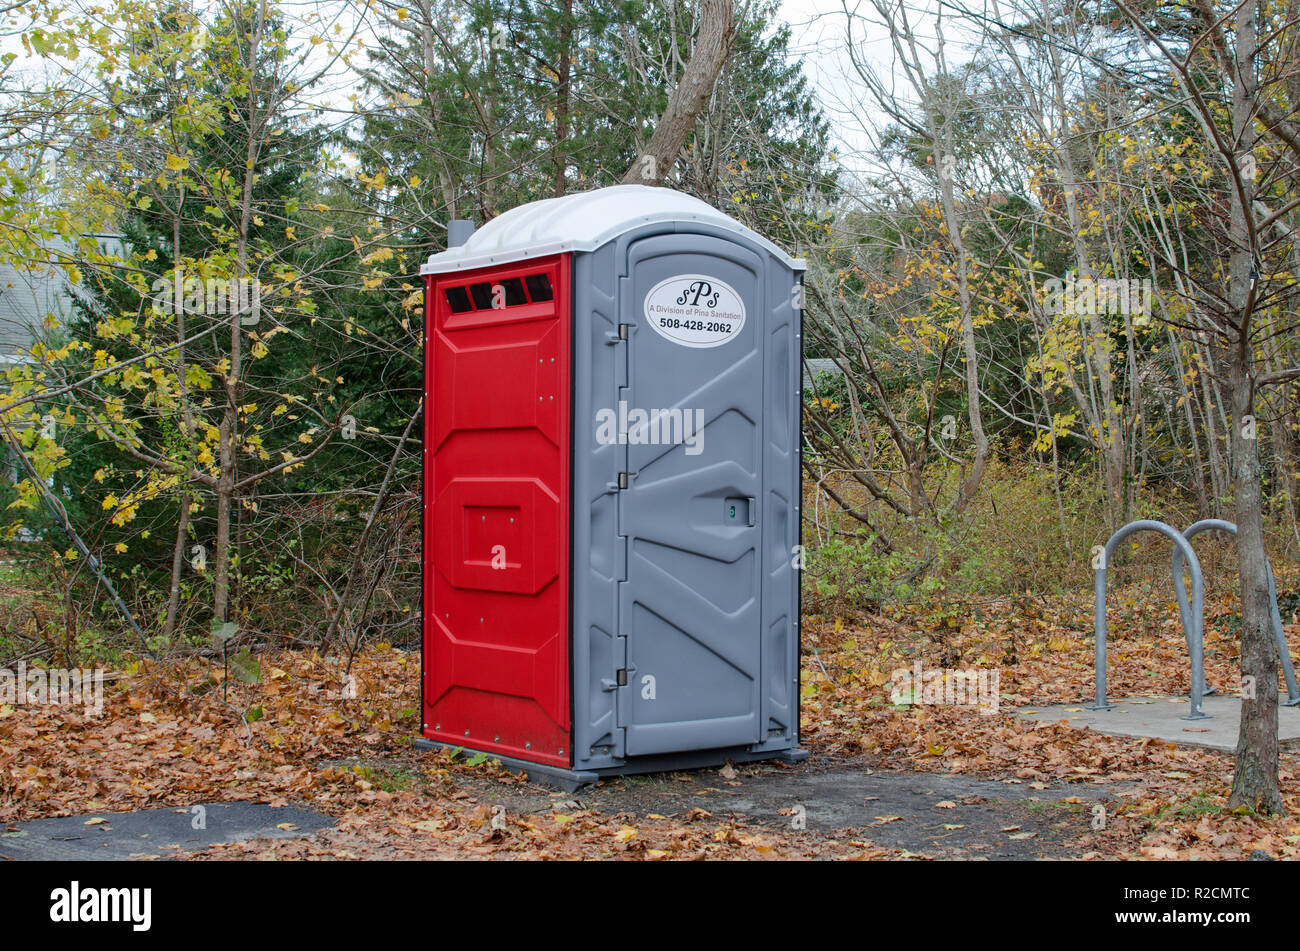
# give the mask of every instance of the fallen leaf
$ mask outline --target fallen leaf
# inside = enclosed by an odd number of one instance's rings
[[[1176,859],[1178,855],[1177,851],[1171,848],[1164,846],[1146,846],[1141,849],[1142,853],[1154,859]]]

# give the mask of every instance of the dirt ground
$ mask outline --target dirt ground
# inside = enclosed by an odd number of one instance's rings
[[[237,683],[218,665],[200,658],[134,665],[114,675],[100,716],[45,705],[0,706],[0,835],[21,836],[35,819],[100,817],[158,809],[191,810],[198,804],[244,802],[309,810],[327,820],[322,828],[272,839],[251,837],[174,850],[195,858],[326,859],[767,859],[1300,858],[1300,752],[1283,750],[1279,771],[1286,813],[1260,817],[1227,806],[1233,767],[1232,754],[1159,740],[1103,735],[1063,720],[1044,724],[1015,714],[1022,705],[1081,704],[1093,689],[1088,605],[1081,599],[1053,604],[1007,603],[999,614],[986,607],[980,619],[876,616],[806,618],[801,742],[812,758],[801,765],[755,764],[616,779],[568,794],[529,782],[479,757],[418,749],[419,653],[380,644],[366,649],[348,673],[344,658],[301,651],[263,653],[257,683]],[[1136,590],[1118,599],[1112,678],[1115,695],[1169,697],[1186,691],[1185,647],[1174,609]],[[1000,708],[995,710],[891,702],[890,671],[919,661],[932,666],[1000,669]],[[1210,628],[1206,637],[1206,675],[1225,694],[1238,660],[1230,631]],[[1211,602],[1210,620],[1228,624],[1231,608]]]
[[[508,812],[531,816],[563,809],[588,809],[604,813],[682,820],[701,809],[715,819],[727,819],[781,833],[807,832],[811,838],[869,840],[876,845],[918,857],[942,859],[1021,859],[1079,857],[1093,835],[1094,805],[1113,812],[1119,787],[1076,783],[1053,783],[1035,789],[1018,780],[993,780],[943,774],[873,769],[864,762],[847,763],[818,758],[796,766],[763,763],[694,771],[623,777],[566,793],[535,784],[505,786],[488,779],[467,778],[458,785],[481,803],[504,806]]]

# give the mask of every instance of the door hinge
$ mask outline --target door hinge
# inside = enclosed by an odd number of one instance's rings
[[[618,487],[620,490],[628,488],[628,473],[624,472],[620,472],[618,475]]]
[[[627,340],[629,332],[629,325],[625,323],[621,323],[619,326],[619,338],[622,340]]]

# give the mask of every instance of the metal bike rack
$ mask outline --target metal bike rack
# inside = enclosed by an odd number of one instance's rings
[[[1266,561],[1269,574],[1269,594],[1273,628],[1281,666],[1287,685],[1288,699],[1283,706],[1300,706],[1300,693],[1278,606],[1275,581],[1271,567]],[[1189,622],[1189,608],[1183,574],[1183,553],[1177,546],[1172,556],[1171,566],[1180,615],[1184,628],[1185,636],[1189,637],[1189,651],[1192,650],[1190,639],[1192,628]],[[1236,536],[1238,527],[1233,523],[1218,519],[1206,519],[1194,523],[1183,532],[1183,537],[1190,541],[1195,535],[1208,530],[1218,530]],[[1214,692],[1202,682],[1202,694],[1208,694]]]
[[[1188,539],[1166,523],[1153,520],[1139,520],[1127,524],[1115,532],[1106,543],[1095,577],[1095,642],[1096,702],[1089,708],[1095,710],[1107,710],[1112,708],[1106,701],[1106,639],[1107,629],[1105,601],[1107,570],[1111,557],[1118,544],[1130,535],[1143,530],[1156,531],[1170,538],[1190,569],[1193,581],[1193,591],[1190,615],[1182,615],[1191,658],[1190,711],[1184,720],[1197,720],[1207,718],[1202,709],[1202,692],[1204,684],[1202,635],[1204,594],[1202,574],[1198,558]],[[1177,576],[1181,583],[1181,570]]]

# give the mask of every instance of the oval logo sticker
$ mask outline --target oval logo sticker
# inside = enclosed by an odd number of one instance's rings
[[[746,314],[743,300],[731,286],[718,279],[702,275],[678,275],[660,282],[651,289],[644,301],[644,315],[655,332],[674,343],[688,347],[705,348],[720,346],[737,336],[744,326]]]

